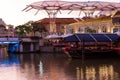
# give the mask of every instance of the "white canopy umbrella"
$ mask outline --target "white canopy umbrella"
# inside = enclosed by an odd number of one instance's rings
[[[52,32],[56,31],[55,23],[55,19],[58,12],[59,13],[61,14],[61,11],[69,11],[68,14],[72,12],[73,11],[78,11],[80,16],[82,11],[85,15],[85,16],[89,17],[94,16],[92,15],[96,12],[94,11],[98,11],[98,15],[99,14],[104,11],[109,11],[120,10],[120,3],[113,2],[109,2],[95,1],[87,1],[83,2],[79,1],[78,2],[74,1],[70,2],[71,1],[52,0],[54,1],[50,0],[46,1],[47,0],[43,1],[34,2],[30,4],[28,4],[26,8],[22,10],[25,11],[26,11],[26,12],[32,9],[36,9],[37,10],[35,14],[39,13],[38,12],[43,10],[46,11],[50,19],[50,32]]]
[[[62,37],[62,38],[73,35],[74,34],[65,34],[60,36]]]
[[[61,36],[54,34],[50,35],[49,35],[44,38],[46,39],[52,39],[63,38]]]
[[[120,36],[120,31],[118,31],[114,33],[116,33],[116,34]]]
[[[72,2],[68,1],[51,0],[45,1],[47,0],[43,1],[34,2],[28,5],[27,6],[27,7],[23,10],[28,11],[32,9],[34,9],[38,10],[37,12],[38,14],[38,11],[43,10],[45,10],[48,14],[52,14],[51,13],[52,10],[52,13],[57,14],[57,12],[60,12],[62,10],[70,10],[71,12],[75,10],[82,11],[108,11],[115,10],[119,10],[120,6],[120,3],[113,2],[109,2],[95,1],[87,1],[83,2],[79,1],[75,2],[77,1],[74,2],[73,0]]]

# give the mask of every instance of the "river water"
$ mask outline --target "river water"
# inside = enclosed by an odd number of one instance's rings
[[[120,80],[120,59],[116,58],[118,59],[88,59],[84,60],[78,59],[68,59],[65,54],[59,53],[30,53],[22,54],[4,53],[0,53],[0,80]]]

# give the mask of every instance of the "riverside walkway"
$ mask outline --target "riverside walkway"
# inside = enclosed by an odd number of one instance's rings
[[[0,37],[0,44],[1,46],[5,46],[9,52],[10,51],[12,50],[13,53],[14,51],[17,52],[33,52],[37,50],[35,49],[39,50],[39,39],[23,38],[13,37],[8,37],[10,38],[6,37]],[[28,48],[29,48],[29,49],[28,50]]]

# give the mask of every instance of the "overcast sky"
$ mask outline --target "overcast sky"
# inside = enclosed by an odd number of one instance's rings
[[[1,17],[6,24],[11,24],[16,26],[22,24],[23,24],[31,20],[35,20],[33,21],[38,20],[49,16],[46,15],[48,14],[43,13],[35,15],[37,16],[33,15],[36,13],[34,12],[26,12],[22,11],[26,6],[27,5],[33,2],[40,1],[44,1],[42,0],[1,0],[0,5],[0,11],[1,9],[0,14],[0,19]],[[111,2],[120,2],[120,0],[108,0]],[[87,1],[85,0],[71,0],[74,1]],[[107,0],[96,0],[99,1],[109,1]],[[97,1],[95,0],[87,0],[90,1]],[[71,1],[69,0],[63,0],[66,1]]]

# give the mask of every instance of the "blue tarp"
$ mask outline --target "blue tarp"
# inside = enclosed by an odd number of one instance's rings
[[[81,41],[81,42],[85,41],[86,42],[95,42],[94,38],[91,38],[93,37],[89,34],[75,34],[75,36],[79,36],[78,37]]]
[[[79,40],[75,35],[71,35],[69,36],[68,36],[64,38],[66,42],[79,42]]]
[[[98,42],[111,42],[111,40],[104,34],[92,34],[92,35],[97,41]]]
[[[119,36],[116,34],[106,34],[108,33],[104,34],[100,34],[96,33],[98,34],[74,34],[70,36],[65,37],[64,40],[67,42],[84,42],[82,41],[87,42],[113,42],[117,41],[120,37],[120,36]]]
[[[120,36],[119,36],[116,34],[105,34],[114,42],[115,42],[119,39],[117,38],[120,38]]]

